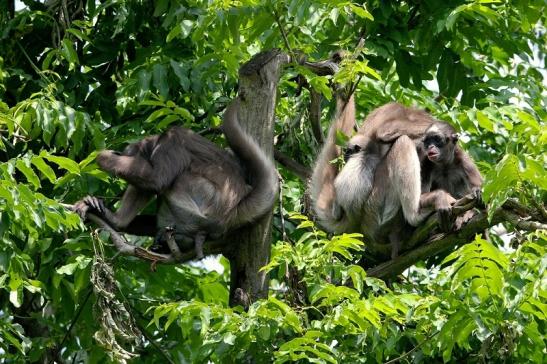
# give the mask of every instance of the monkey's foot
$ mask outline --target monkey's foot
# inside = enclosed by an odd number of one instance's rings
[[[155,253],[166,254],[171,254],[172,252],[169,246],[168,242],[170,239],[174,239],[175,227],[173,226],[167,226],[160,229],[157,233],[155,238],[154,243],[149,249],[151,251]]]
[[[460,230],[462,226],[470,220],[476,214],[474,210],[469,210],[464,213],[464,214],[457,217],[455,221],[455,230]]]

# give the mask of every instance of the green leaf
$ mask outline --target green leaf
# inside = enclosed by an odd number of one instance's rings
[[[50,155],[45,152],[41,152],[40,155],[42,158],[46,159],[51,162],[56,164],[60,167],[70,172],[71,173],[79,175],[80,173],[80,169],[78,163],[68,158],[64,157]]]
[[[65,37],[62,41],[62,53],[65,59],[71,63],[75,64],[79,64],[78,56],[77,53],[74,48],[73,43],[70,39],[66,38]]]
[[[16,168],[23,173],[28,182],[30,182],[35,188],[39,188],[41,185],[38,177],[31,167],[28,158],[24,158],[26,159],[18,159],[16,162]]]
[[[476,114],[478,123],[482,128],[487,130],[488,131],[493,132],[495,131],[493,122],[481,111],[479,109]]]
[[[370,19],[368,20],[374,21],[374,18],[370,12],[366,10],[367,9],[363,6],[365,5],[361,6],[354,4],[350,4],[350,6],[352,10],[355,14],[361,18]]]
[[[173,114],[173,112],[171,109],[167,108],[162,108],[153,112],[145,121],[145,123],[149,123],[152,122],[157,119],[164,116]]]
[[[161,64],[155,64],[153,67],[153,76],[152,78],[154,87],[158,90],[161,96],[165,99],[169,96],[169,86],[167,80],[167,73],[165,65]]]

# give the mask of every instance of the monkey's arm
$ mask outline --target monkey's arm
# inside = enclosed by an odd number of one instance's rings
[[[436,190],[421,194],[420,199],[420,209],[432,210],[437,211],[439,218],[439,223],[442,230],[446,232],[450,231],[453,224],[452,204],[457,200],[444,190]]]
[[[92,196],[88,196],[74,204],[73,211],[77,212],[80,216],[84,218],[88,212],[96,213],[114,228],[118,231],[122,231],[138,235],[155,236],[155,224],[152,217],[145,215],[136,219],[138,214],[148,203],[154,197],[153,193],[141,190],[131,185],[129,185],[120,202],[120,206],[116,212],[113,212],[104,206],[103,202],[99,199]]]
[[[329,129],[328,135],[324,145],[315,164],[310,183],[311,196],[313,201],[315,212],[322,223],[331,230],[336,230],[340,221],[343,217],[343,212],[340,207],[336,202],[336,194],[334,184],[335,179],[339,171],[337,165],[330,162],[340,156],[341,152],[339,147],[335,143],[337,130],[349,136],[352,132],[355,126],[355,104],[353,94],[346,103],[340,96],[337,100],[337,113],[336,118]]]
[[[427,129],[432,123],[429,119],[409,121],[404,119],[400,120],[390,120],[381,125],[376,132],[376,140],[386,143],[392,143],[403,134],[414,140],[422,137]]]

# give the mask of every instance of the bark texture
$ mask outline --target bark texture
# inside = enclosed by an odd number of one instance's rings
[[[240,100],[239,121],[242,127],[261,147],[268,156],[273,159],[273,130],[275,118],[275,107],[277,96],[277,87],[282,68],[289,60],[287,55],[277,50],[274,50],[257,54],[253,59],[241,67],[239,74],[239,96]],[[228,244],[232,250],[227,256],[231,264],[230,304],[246,306],[257,299],[267,297],[269,281],[266,274],[258,270],[269,262],[271,247],[271,230],[272,212],[261,219],[253,226],[247,227],[233,233]]]

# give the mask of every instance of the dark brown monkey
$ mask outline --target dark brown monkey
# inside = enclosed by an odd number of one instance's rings
[[[173,127],[161,135],[148,137],[137,143],[132,144],[122,153],[107,150],[98,154],[97,161],[102,169],[126,180],[129,185],[122,198],[119,209],[115,212],[108,210],[99,199],[89,196],[76,204],[74,208],[82,217],[89,211],[99,214],[117,230],[142,235],[154,236],[169,227],[174,228],[177,242],[190,242],[195,244],[197,258],[203,258],[202,246],[205,239],[218,239],[228,232],[254,221],[272,208],[278,188],[277,172],[274,165],[255,142],[241,128],[237,120],[238,101],[236,100],[225,110],[223,130],[230,147],[236,155],[219,148],[215,144],[185,128]],[[158,216],[136,216],[155,195],[158,200]]]
[[[477,200],[481,202],[481,194],[482,178],[478,169],[473,161],[465,151],[457,144],[459,137],[454,128],[448,124],[443,122],[437,122],[428,128],[419,147],[419,153],[422,157],[421,167],[422,185],[422,192],[427,192],[437,190],[444,190],[457,199],[461,198],[470,193],[472,193]],[[458,224],[465,221],[472,216],[472,212],[468,212]],[[441,224],[452,223],[446,219],[441,219]],[[443,229],[446,230],[451,226],[444,226]]]
[[[345,105],[339,99],[337,116],[329,131],[328,137],[315,165],[311,181],[311,194],[320,224],[329,230],[336,232],[354,231],[363,233],[368,241],[379,244],[390,242],[392,246],[392,257],[397,256],[399,248],[408,227],[417,225],[433,211],[450,209],[450,205],[455,201],[449,194],[441,190],[430,192],[422,196],[420,159],[416,148],[425,130],[436,121],[425,112],[407,108],[398,104],[388,104],[377,109],[369,116],[356,136],[350,139],[350,147],[354,153],[349,153],[347,161],[341,170],[329,161],[338,157],[342,151],[333,143],[337,129],[349,135],[355,124],[355,108],[352,96]]]

